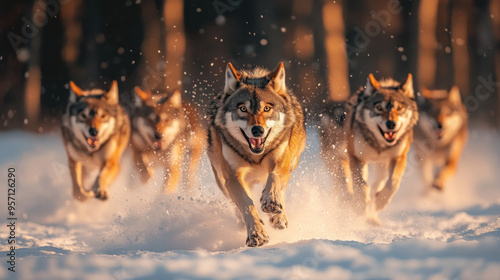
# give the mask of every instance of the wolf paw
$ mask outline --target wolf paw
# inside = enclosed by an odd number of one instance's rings
[[[274,214],[278,214],[282,213],[283,208],[282,203],[279,202],[278,199],[274,198],[270,195],[263,195],[261,198],[261,208],[264,213]]]
[[[288,226],[288,222],[287,217],[283,212],[282,214],[278,214],[271,217],[270,218],[270,222],[273,227],[280,230],[286,229]]]
[[[103,200],[103,201],[108,199],[108,195],[107,191],[103,190],[97,190],[95,193],[95,198],[102,200]]]
[[[259,228],[255,228],[257,229],[252,230],[250,234],[248,236],[246,241],[246,245],[250,247],[258,247],[263,245],[269,242],[269,238],[263,229]]]
[[[94,195],[93,191],[88,191],[90,192],[84,191],[74,191],[73,193],[73,197],[77,200],[83,202],[87,201],[90,198],[94,197]]]

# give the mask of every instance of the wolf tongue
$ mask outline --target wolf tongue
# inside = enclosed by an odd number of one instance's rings
[[[97,139],[95,139],[87,138],[87,141],[89,145],[96,146],[97,143]]]
[[[262,146],[263,140],[264,139],[256,138],[249,138],[250,142],[254,147],[259,148]]]

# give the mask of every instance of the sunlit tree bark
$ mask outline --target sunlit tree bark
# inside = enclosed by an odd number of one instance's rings
[[[164,4],[163,14],[165,25],[166,39],[165,37],[166,59],[166,67],[165,88],[170,89],[181,88],[182,84],[182,75],[185,50],[185,39],[183,18],[184,12],[184,4],[182,0],[166,0]]]
[[[345,34],[343,16],[343,2],[340,0],[338,1],[324,1],[323,12],[323,21],[325,32],[325,46],[327,57],[328,88],[329,96],[332,100],[337,101],[348,99],[350,93],[348,77],[348,60],[346,52]]]
[[[435,85],[436,67],[436,54],[435,50],[436,46],[436,30],[437,16],[439,1],[433,0],[421,0],[419,10],[419,38],[418,71],[418,84],[420,87],[424,86],[432,89]]]

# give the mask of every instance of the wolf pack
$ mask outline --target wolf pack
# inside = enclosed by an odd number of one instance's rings
[[[132,151],[134,163],[143,184],[149,184],[158,168],[163,172],[165,192],[174,192],[184,176],[189,187],[193,185],[200,159],[205,150],[210,161],[215,180],[222,193],[234,203],[241,214],[247,233],[246,245],[253,247],[265,245],[270,240],[258,210],[269,216],[269,223],[273,228],[281,230],[288,228],[288,218],[286,212],[285,193],[291,173],[295,170],[306,145],[306,131],[303,106],[287,86],[284,63],[280,63],[273,72],[259,67],[247,70],[237,70],[228,62],[225,72],[225,85],[210,104],[206,116],[202,116],[191,103],[183,101],[181,91],[151,93],[151,89],[135,87],[132,109],[120,105],[117,81],[113,81],[109,90],[92,89],[86,90],[69,81],[69,101],[62,117],[62,134],[68,158],[74,198],[82,202],[92,198],[108,200],[108,189],[118,174],[123,153],[128,148]],[[331,196],[340,209],[358,215],[372,225],[381,225],[377,214],[387,206],[399,188],[406,168],[410,145],[421,163],[426,189],[444,190],[447,181],[453,174],[467,138],[467,114],[457,87],[446,90],[431,90],[423,88],[416,94],[411,73],[401,83],[390,78],[378,80],[370,73],[366,84],[344,101],[327,101],[317,114],[320,118],[319,131],[321,154],[334,185],[325,196]],[[254,186],[263,186],[260,204],[255,205],[250,193]],[[188,167],[181,168],[184,161]]]

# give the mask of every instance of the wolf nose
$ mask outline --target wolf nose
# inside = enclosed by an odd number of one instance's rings
[[[252,133],[254,137],[261,137],[264,133],[264,128],[261,126],[253,126],[251,130]]]
[[[440,129],[442,129],[442,125],[439,121],[437,124],[437,128]]]
[[[154,135],[155,140],[161,140],[162,136],[160,135],[162,134],[156,133]]]
[[[394,121],[388,120],[386,123],[386,125],[389,130],[393,130],[394,129],[396,125]]]
[[[89,134],[94,137],[97,136],[98,132],[98,130],[96,128],[92,127],[90,127],[89,130]]]

